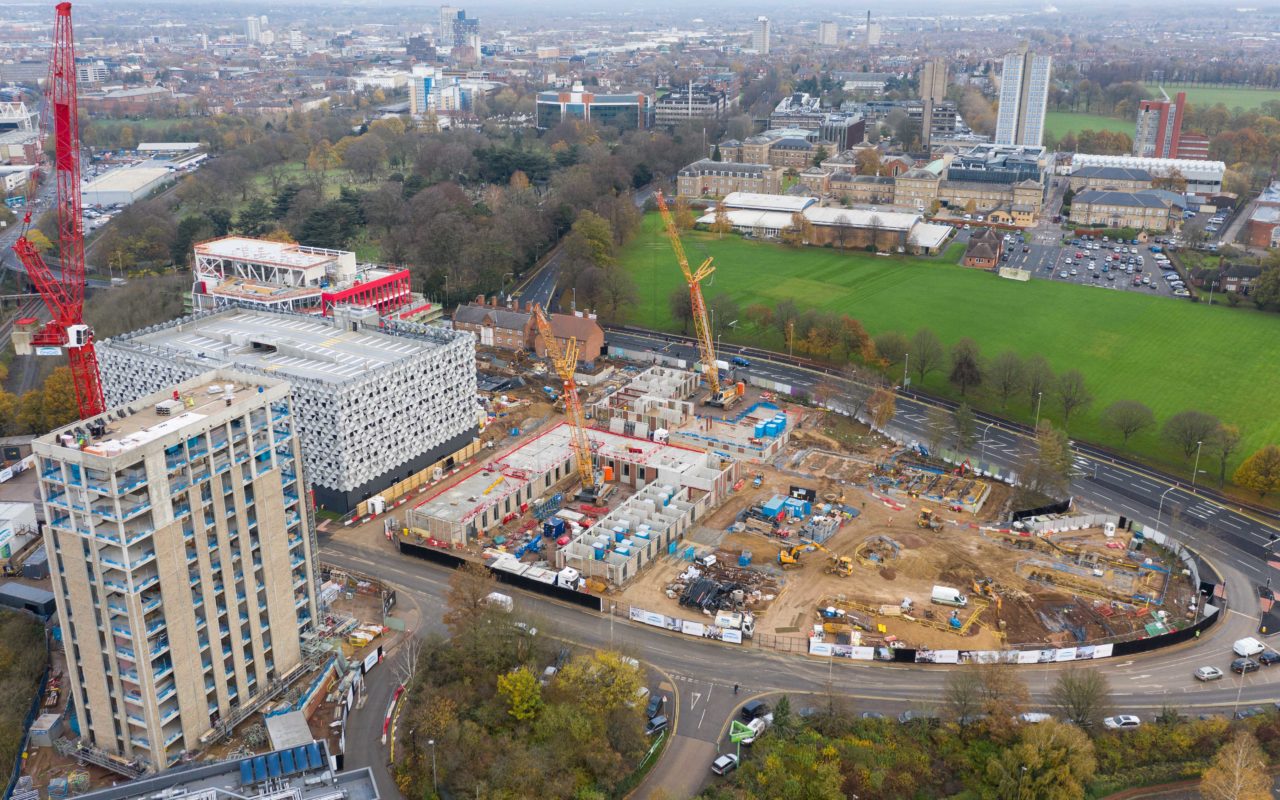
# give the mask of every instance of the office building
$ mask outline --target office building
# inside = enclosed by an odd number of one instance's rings
[[[186,798],[196,800],[380,800],[372,769],[367,767],[337,772],[331,766],[334,755],[325,740],[306,743],[280,747],[264,753],[193,765],[186,768],[132,781],[127,781],[76,796],[85,800],[153,800],[157,798]]]
[[[666,94],[654,101],[654,126],[659,127],[673,127],[689,120],[712,120],[721,118],[726,114],[728,107],[726,94],[711,87],[695,85],[691,87],[681,87]]]
[[[1170,229],[1173,218],[1171,202],[1158,191],[1145,191],[1131,192],[1088,189],[1076,194],[1072,203],[1069,218],[1072,223],[1083,226],[1098,226],[1110,228],[1129,228],[1154,232],[1164,232]]]
[[[995,144],[1038,146],[1042,144],[1051,68],[1051,56],[1032,53],[1024,43],[1018,51],[1005,56],[1000,89],[995,140]]]
[[[480,52],[480,19],[468,18],[464,9],[447,6],[440,6],[440,27],[437,33],[437,49],[446,53],[458,49],[467,48],[477,57]]]
[[[1143,157],[1166,158],[1179,158],[1182,119],[1186,103],[1186,92],[1179,92],[1174,100],[1170,100],[1167,94],[1162,91],[1164,100],[1141,100],[1133,140],[1133,155]]]
[[[58,614],[66,651],[68,680],[82,738],[95,747],[161,770],[176,764],[186,752],[201,748],[200,737],[304,667],[303,640],[313,628],[317,612],[314,529],[301,478],[299,445],[289,384],[273,378],[217,369],[139,397],[95,419],[61,428],[34,441]]]
[[[686,198],[721,197],[734,192],[775,194],[781,191],[783,169],[769,164],[753,164],[702,159],[686,166],[678,172],[677,181],[678,196]]]
[[[770,51],[770,20],[764,16],[759,16],[752,31],[751,48],[759,54],[768,54]]]
[[[256,15],[246,17],[245,24],[245,38],[250,43],[260,43],[262,35],[262,25],[261,18]]]
[[[105,63],[101,61],[90,63],[80,63],[76,64],[77,84],[94,84],[106,82],[110,79],[110,69]]]
[[[348,304],[375,308],[383,316],[403,308],[413,300],[408,269],[392,269],[370,264],[357,264],[355,253],[232,235],[200,243],[194,246],[193,307],[203,310],[232,306],[328,315],[337,305]]]
[[[306,473],[317,506],[344,513],[364,500],[413,475],[447,462],[472,444],[478,426],[474,340],[466,333],[379,318],[375,309],[338,306],[329,318],[233,308],[190,316],[99,342],[98,357],[109,403],[125,403],[218,366],[291,381]]]
[[[922,68],[919,82],[922,105],[921,109],[922,121],[921,128],[922,144],[926,150],[930,150],[935,127],[932,123],[935,110],[945,101],[948,83],[946,62],[940,58],[933,58],[926,62]],[[954,133],[954,109],[950,115],[951,124],[950,129]],[[926,119],[930,124],[925,124]]]
[[[576,81],[568,91],[550,91],[538,92],[536,100],[537,128],[542,129],[551,129],[565,120],[576,119],[625,130],[645,127],[648,101],[646,95],[638,93],[598,94],[586,90],[582,83]]]
[[[829,47],[833,47],[838,45],[838,33],[839,29],[837,23],[833,21],[821,21],[819,24],[817,42],[820,46]]]

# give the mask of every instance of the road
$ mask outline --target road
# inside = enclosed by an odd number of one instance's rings
[[[544,628],[591,648],[612,643],[644,660],[667,677],[660,686],[675,698],[668,711],[674,722],[674,739],[636,798],[647,798],[660,787],[668,796],[693,796],[709,777],[708,766],[715,753],[729,748],[724,731],[743,701],[777,692],[793,694],[796,707],[819,705],[833,692],[859,709],[890,712],[941,701],[947,667],[827,661],[761,649],[698,640],[596,614],[539,597],[519,595],[523,609],[546,620]],[[1187,711],[1231,714],[1235,708],[1280,701],[1280,669],[1198,684],[1189,673],[1207,663],[1227,668],[1231,641],[1257,632],[1256,587],[1266,579],[1263,551],[1277,530],[1274,518],[1242,513],[1215,501],[1210,491],[1194,490],[1153,470],[1125,463],[1077,444],[1072,492],[1081,507],[1115,510],[1143,523],[1175,534],[1203,554],[1223,576],[1233,605],[1222,622],[1195,642],[1107,664],[1116,710],[1150,718],[1168,703]],[[376,537],[365,544],[321,540],[324,560],[377,575],[422,602],[424,630],[437,625],[449,571],[424,562],[396,556],[384,538]],[[1015,425],[982,415],[975,446],[976,464],[1015,470],[1029,445]],[[927,398],[903,395],[889,432],[907,440],[930,440]],[[693,360],[692,343],[658,335],[609,331],[610,343]],[[748,347],[752,373],[788,383],[807,393],[823,376],[777,360],[767,361]],[[1058,665],[1027,666],[1033,705],[1044,708]],[[379,752],[363,753],[350,755],[352,765],[366,763]]]
[[[541,267],[527,277],[517,288],[520,300],[536,303],[552,311],[556,311],[557,287],[562,291],[564,287],[559,286],[559,273],[564,253],[562,240],[550,253]],[[635,191],[632,196],[633,202],[638,209],[643,209],[657,189],[656,184],[650,184]]]

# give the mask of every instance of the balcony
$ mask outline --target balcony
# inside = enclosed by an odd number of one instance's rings
[[[113,633],[126,639],[132,639],[132,631],[128,626],[112,625],[111,629]]]
[[[115,603],[108,602],[107,607],[111,613],[126,616],[130,613],[127,608]]]
[[[119,645],[116,645],[115,650],[117,658],[125,659],[131,662],[136,662],[136,657],[134,651],[130,648]]]
[[[165,619],[162,617],[150,623],[146,629],[146,637],[149,638],[157,634],[167,627]]]
[[[149,750],[150,746],[149,741],[145,738],[141,737],[131,736],[129,742],[135,747]]]
[[[168,709],[161,708],[160,712],[161,716],[160,721],[162,725],[167,723],[178,717],[180,712],[178,705],[174,704]],[[166,745],[169,743],[167,740]]]
[[[172,673],[173,669],[171,661],[166,660],[157,665],[153,665],[153,680],[159,681],[163,677]]]
[[[122,679],[136,685],[140,685],[139,678],[135,670],[121,670],[119,673]]]
[[[143,699],[141,693],[131,692],[125,692],[124,696],[125,702],[141,705],[143,704]]]
[[[191,505],[188,503],[181,503],[179,504],[175,504],[173,508],[173,514],[175,519],[183,517],[191,514]]]
[[[176,686],[173,681],[169,681],[157,694],[157,702],[162,702],[175,695],[176,693]]]
[[[182,733],[181,728],[166,737],[164,744],[166,748],[173,743],[178,740],[182,737]]]
[[[140,716],[133,714],[127,714],[126,717],[131,725],[136,725],[145,729],[146,727],[146,719]]]

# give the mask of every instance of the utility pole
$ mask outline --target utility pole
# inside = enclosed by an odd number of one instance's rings
[[[1043,394],[1043,390],[1037,393],[1037,401],[1035,414],[1035,418],[1034,429],[1038,431],[1038,421],[1040,413],[1041,403]]]
[[[903,375],[902,386],[905,390],[908,380],[909,352],[905,354],[904,361],[904,370]]]

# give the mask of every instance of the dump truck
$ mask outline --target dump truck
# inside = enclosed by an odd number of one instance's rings
[[[754,616],[750,612],[720,611],[715,616],[715,626],[724,629],[739,630],[744,638],[751,638],[754,633]]]

